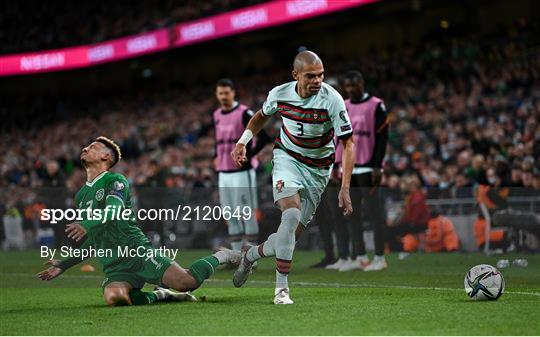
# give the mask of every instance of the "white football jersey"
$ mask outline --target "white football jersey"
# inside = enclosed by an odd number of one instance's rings
[[[269,116],[279,112],[283,120],[283,125],[279,137],[276,141],[276,147],[282,149],[299,161],[307,165],[315,167],[324,167],[333,164],[335,155],[334,137],[346,137],[352,135],[352,128],[343,98],[334,88],[323,82],[321,88],[318,93],[307,98],[300,97],[296,90],[296,80],[276,87],[270,91],[262,109],[263,114]]]

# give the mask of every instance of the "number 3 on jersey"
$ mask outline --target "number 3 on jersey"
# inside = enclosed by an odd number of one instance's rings
[[[303,124],[298,122],[297,124],[299,128],[299,130],[297,136],[303,136],[304,134],[304,126]]]

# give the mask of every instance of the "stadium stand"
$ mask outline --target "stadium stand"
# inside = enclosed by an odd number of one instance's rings
[[[263,2],[263,0],[255,0],[241,1],[237,0],[187,1],[160,0],[150,2],[121,0],[112,2],[102,0],[76,4],[76,9],[68,1],[52,1],[47,3],[40,1],[26,1],[15,4],[6,2],[0,3],[0,23],[5,29],[0,30],[0,54],[15,53],[67,47],[83,44],[95,43],[132,34],[168,27],[175,23],[217,14]]]

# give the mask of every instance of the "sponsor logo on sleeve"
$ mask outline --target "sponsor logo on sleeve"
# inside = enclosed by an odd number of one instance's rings
[[[113,184],[111,191],[110,190],[109,195],[113,195],[119,197],[119,198],[123,198],[123,191],[125,187],[124,183],[123,183],[119,181],[115,181]]]
[[[350,124],[345,125],[340,127],[341,132],[351,131],[350,130],[352,129]]]

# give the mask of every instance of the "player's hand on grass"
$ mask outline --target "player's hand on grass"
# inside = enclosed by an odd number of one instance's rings
[[[234,149],[231,153],[232,158],[234,162],[237,167],[241,167],[247,160],[246,153],[246,146],[243,144],[236,144],[235,148]]]
[[[41,280],[48,281],[53,279],[57,277],[65,271],[59,267],[61,261],[56,259],[52,259],[54,260],[47,260],[44,264],[45,266],[49,266],[50,267],[38,273],[37,275]]]
[[[76,241],[77,242],[81,240],[86,234],[86,229],[79,224],[77,223],[73,223],[66,225],[66,228],[65,232],[67,233],[67,237],[72,239]]]
[[[346,188],[342,187],[339,192],[338,197],[339,206],[343,211],[344,215],[347,216],[351,215],[353,213],[353,209],[351,200],[350,195],[349,188]]]

